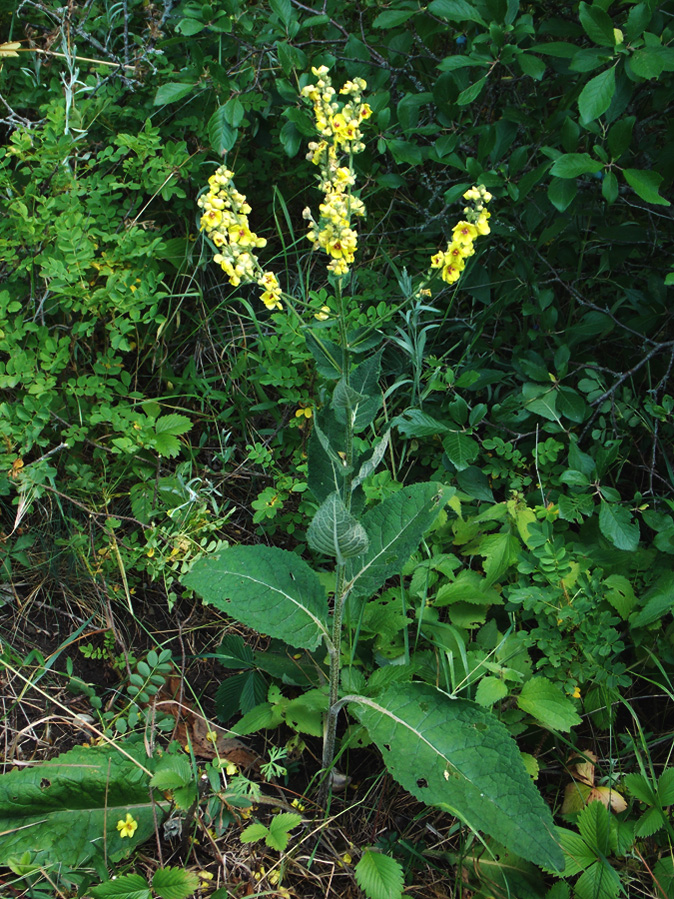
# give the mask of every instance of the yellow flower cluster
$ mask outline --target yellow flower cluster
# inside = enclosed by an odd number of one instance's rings
[[[486,204],[492,199],[492,195],[481,185],[470,188],[463,196],[473,204],[464,208],[465,219],[458,222],[453,230],[452,238],[444,252],[439,252],[431,258],[431,269],[440,269],[442,279],[449,284],[455,283],[459,278],[465,266],[465,260],[474,254],[474,242],[478,235],[486,235],[490,233],[489,221],[490,215],[486,208]]]
[[[209,191],[198,199],[198,204],[203,211],[200,222],[201,227],[219,250],[213,257],[227,275],[233,287],[243,283],[257,283],[263,290],[261,298],[268,309],[282,309],[281,296],[282,292],[277,279],[273,273],[263,271],[253,250],[266,246],[267,241],[251,231],[248,220],[251,209],[244,196],[235,189],[233,182],[233,173],[222,165],[209,179]]]
[[[315,221],[310,209],[304,209],[303,216],[311,223],[307,236],[316,249],[322,249],[332,258],[327,269],[340,276],[348,273],[349,266],[354,260],[357,247],[357,233],[351,226],[352,216],[364,217],[365,207],[362,201],[350,193],[356,179],[351,164],[352,155],[364,151],[360,125],[373,114],[368,104],[362,102],[362,92],[368,87],[362,78],[355,78],[345,83],[338,94],[348,98],[343,104],[338,100],[326,66],[312,67],[312,74],[318,79],[316,83],[302,88],[301,95],[312,101],[316,128],[322,140],[310,143],[307,158],[321,169],[320,188],[325,194],[324,202],[319,207],[320,213],[319,222]],[[348,156],[348,164],[343,164],[344,155]]]

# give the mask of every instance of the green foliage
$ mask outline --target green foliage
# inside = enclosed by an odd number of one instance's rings
[[[245,843],[254,842],[264,839],[267,846],[280,852],[286,851],[290,838],[290,832],[301,823],[302,819],[301,815],[293,813],[280,813],[271,819],[269,827],[257,822],[246,827],[241,834],[240,840]]]
[[[356,881],[368,899],[401,899],[403,887],[403,874],[400,864],[395,860],[383,854],[366,848],[355,868]]]
[[[121,751],[107,746],[77,747],[51,761],[34,767],[15,770],[0,777],[0,819],[3,835],[0,845],[0,863],[7,865],[9,859],[30,852],[31,863],[50,868],[63,864],[71,867],[83,866],[95,858],[117,860],[126,857],[134,846],[145,840],[154,832],[155,814],[167,812],[166,804],[150,798],[149,783],[154,763],[142,749],[128,744]],[[130,812],[138,827],[127,839],[121,836],[117,826]]]
[[[153,892],[162,899],[186,899],[196,891],[199,884],[199,878],[195,874],[176,867],[158,869],[153,876],[151,886],[143,876],[136,874],[126,874],[91,888],[91,893],[94,899],[151,899]]]

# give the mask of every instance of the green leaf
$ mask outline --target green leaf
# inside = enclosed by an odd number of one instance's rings
[[[0,865],[6,865],[8,858],[28,851],[36,864],[49,867],[63,864],[71,868],[83,866],[95,856],[103,857],[104,840],[108,860],[116,861],[126,856],[132,848],[152,836],[155,828],[155,811],[161,819],[164,804],[151,803],[149,787],[153,760],[147,758],[143,749],[126,743],[125,750],[131,758],[110,747],[77,747],[51,761],[0,775]],[[116,825],[130,813],[139,825],[132,837],[121,838]]]
[[[584,871],[575,884],[575,896],[579,899],[616,899],[622,893],[622,885],[617,871],[605,860],[601,859],[597,861]],[[590,804],[589,808],[602,805],[598,802]]]
[[[225,106],[220,106],[214,111],[209,120],[207,128],[209,139],[212,147],[217,155],[221,155],[233,148],[236,142],[239,132],[228,123]]]
[[[270,5],[273,11],[283,23],[287,27],[292,20],[293,16],[292,4],[291,4],[290,0],[270,0]]]
[[[613,204],[618,197],[619,191],[618,181],[615,173],[611,171],[606,171],[602,183],[602,195],[609,205]]]
[[[658,579],[655,585],[648,590],[642,599],[644,606],[638,613],[632,616],[630,623],[633,627],[640,627],[651,624],[671,612],[674,608],[674,576],[673,572],[667,572]]]
[[[369,545],[368,535],[363,527],[347,509],[345,503],[336,491],[329,495],[316,512],[307,532],[307,540],[310,547],[314,550],[337,559],[340,565],[347,558],[365,553]]]
[[[186,899],[198,889],[200,882],[199,877],[194,873],[181,868],[173,867],[156,870],[152,880],[152,887],[161,899]]]
[[[589,38],[595,43],[601,46],[614,47],[615,43],[614,30],[613,22],[606,12],[598,5],[589,6],[584,2],[579,3],[579,17],[582,26]]]
[[[659,187],[663,179],[662,175],[652,171],[629,169],[623,169],[622,173],[628,183],[637,194],[644,200],[655,205],[671,206],[670,202],[659,195]]]
[[[527,75],[538,81],[542,80],[546,70],[546,65],[540,58],[530,53],[520,53],[517,57],[517,62],[523,74]]]
[[[301,733],[305,733],[315,737],[320,737],[323,732],[323,717],[329,706],[329,699],[327,693],[319,689],[312,689],[293,699],[288,701],[283,710],[283,717],[288,726]]]
[[[126,874],[100,884],[90,889],[90,893],[94,899],[151,899],[151,893],[150,886],[145,878],[137,874]]]
[[[403,894],[403,871],[399,862],[388,856],[370,849],[366,849],[354,870],[356,881],[368,899],[399,899]]]
[[[666,807],[674,804],[674,768],[667,768],[662,774],[658,781],[658,799],[661,805]]]
[[[249,843],[258,841],[267,837],[269,833],[269,829],[264,825],[256,821],[255,823],[248,825],[241,833],[239,838],[242,843]]]
[[[577,824],[581,836],[585,841],[587,846],[600,856],[610,855],[610,828],[611,810],[599,802],[590,802],[583,810],[579,816]]]
[[[494,676],[484,676],[479,683],[475,695],[475,701],[480,705],[484,707],[490,707],[495,703],[506,697],[509,691],[507,686],[502,679]]]
[[[411,17],[416,14],[417,10],[386,10],[378,15],[372,23],[372,28],[387,29],[394,28],[404,23]]]
[[[484,536],[480,541],[476,552],[484,557],[484,568],[487,586],[491,586],[517,561],[521,549],[521,545],[516,537],[506,532]]]
[[[471,827],[491,835],[514,852],[537,864],[560,870],[565,862],[555,834],[551,814],[524,768],[517,746],[503,724],[489,712],[466,700],[451,699],[428,684],[414,683],[390,687],[375,700],[355,696],[350,706],[379,748],[390,773],[419,800],[429,805],[439,805],[461,818]]]
[[[531,715],[547,727],[558,731],[567,732],[573,727],[581,723],[581,719],[577,713],[572,702],[556,684],[544,677],[533,677],[523,685],[522,691],[517,701],[519,708]]]
[[[557,834],[560,840],[564,854],[565,860],[564,876],[568,877],[576,874],[584,870],[596,860],[597,856],[587,845],[580,835],[574,831],[559,827],[557,827]]]
[[[485,75],[473,84],[461,91],[456,101],[458,106],[464,106],[469,104],[475,100],[479,96],[486,84],[488,75]]]
[[[196,85],[192,83],[170,83],[170,82],[160,86],[155,94],[154,105],[164,105],[181,100],[193,91]]]
[[[370,539],[370,545],[366,553],[351,560],[351,578],[354,594],[372,597],[388,578],[400,573],[404,564],[418,547],[422,538],[454,491],[441,485],[431,483],[425,484],[421,483],[406,487],[366,512],[360,520]]]
[[[484,21],[473,4],[463,0],[433,0],[428,6],[428,11],[433,14],[449,21],[454,21],[458,22],[471,21],[484,25]]]
[[[340,347],[336,344],[319,335],[319,331],[315,333],[308,329],[305,333],[305,341],[316,362],[316,367],[320,374],[329,379],[337,379],[342,377],[341,357],[342,353]]]
[[[302,820],[301,815],[294,813],[280,813],[272,818],[269,825],[269,831],[265,839],[266,844],[271,848],[280,851],[284,851],[287,847],[289,840],[289,832],[299,825]]]
[[[537,384],[533,382],[526,382],[522,388],[522,393],[525,409],[529,412],[540,416],[551,421],[559,422],[559,416],[556,409],[556,392],[552,386],[548,387],[541,384]]]
[[[616,90],[615,69],[611,67],[593,78],[585,85],[578,98],[578,104],[581,121],[586,124],[596,119],[608,110]]]
[[[560,156],[556,159],[550,170],[551,174],[559,178],[575,178],[583,174],[593,173],[601,171],[603,167],[603,163],[596,160],[586,153],[571,153]]]
[[[548,198],[554,207],[560,212],[564,212],[575,198],[577,191],[577,185],[575,181],[570,179],[555,178],[551,182],[548,188]]]
[[[179,436],[189,431],[192,427],[192,423],[189,418],[183,415],[174,413],[163,415],[157,419],[154,426],[157,433],[163,433],[170,434],[174,436]]]
[[[189,759],[184,756],[165,755],[159,760],[154,774],[150,782],[151,786],[162,791],[175,789],[186,785],[194,780],[194,773]]]
[[[231,547],[216,557],[200,559],[182,580],[184,585],[200,594],[206,603],[213,605],[250,627],[300,648],[315,649],[323,638],[328,638],[327,621],[328,610],[325,592],[315,573],[297,554],[277,548],[260,545]]]
[[[232,97],[223,105],[223,114],[227,123],[233,128],[237,128],[242,123],[245,112],[243,105],[238,97]]]
[[[638,548],[640,534],[638,522],[634,521],[631,511],[623,506],[601,500],[599,518],[600,532],[619,549],[634,552]]]
[[[606,589],[605,598],[619,614],[623,620],[627,620],[637,601],[631,584],[623,575],[613,574],[605,578],[604,585]]]
[[[421,410],[411,408],[402,413],[391,421],[391,427],[396,427],[400,433],[408,437],[427,437],[448,432],[448,427]]]
[[[635,51],[629,59],[629,64],[632,72],[638,76],[649,80],[653,78],[657,78],[662,72],[664,68],[664,60],[659,47],[646,47]]]
[[[464,432],[454,431],[450,431],[445,437],[442,444],[447,456],[458,471],[462,471],[469,467],[473,461],[477,458],[479,451],[479,447],[478,442]]]

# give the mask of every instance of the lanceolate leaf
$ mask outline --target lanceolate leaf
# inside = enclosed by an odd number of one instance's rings
[[[351,578],[353,593],[371,597],[388,578],[400,573],[402,567],[417,548],[422,538],[454,491],[436,483],[426,483],[404,488],[364,514],[361,521],[371,541],[367,552],[352,559]]]
[[[127,745],[126,750],[139,760],[137,764],[111,747],[77,747],[51,761],[32,767],[11,771],[0,778],[0,865],[6,865],[8,858],[30,852],[33,864],[48,866],[60,864],[73,868],[84,865],[94,856],[106,854],[109,861],[121,860],[137,844],[149,838],[154,831],[156,813],[161,819],[162,803],[151,803],[148,771],[153,764],[143,751]],[[117,822],[125,819],[128,813],[139,824],[132,837],[121,838]]]
[[[328,611],[325,592],[314,572],[297,554],[277,548],[260,545],[233,547],[224,551],[219,557],[199,560],[182,581],[185,585],[199,593],[207,604],[212,604],[248,626],[300,648],[315,649],[323,637],[329,637],[326,624]]]
[[[354,696],[351,708],[379,748],[390,773],[411,793],[426,804],[444,807],[460,817],[470,826],[491,835],[515,853],[541,866],[562,870],[564,858],[556,837],[551,814],[524,768],[516,743],[495,716],[471,702],[451,699],[427,684],[414,683],[390,687],[375,700]]]

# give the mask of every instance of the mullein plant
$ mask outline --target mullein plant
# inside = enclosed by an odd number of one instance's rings
[[[354,156],[364,149],[362,129],[373,112],[362,97],[367,85],[361,77],[347,81],[338,93],[333,87],[326,66],[311,68],[316,81],[303,87],[300,95],[313,105],[317,139],[309,144],[308,158],[318,170],[318,183],[323,195],[316,218],[309,208],[304,211],[311,246],[327,255],[333,298],[315,317],[319,323],[305,324],[307,344],[324,379],[335,382],[330,401],[314,412],[308,448],[308,484],[319,506],[306,531],[310,549],[334,560],[333,598],[330,609],[323,580],[298,554],[270,546],[232,546],[218,556],[198,560],[182,583],[235,619],[292,647],[314,651],[322,644],[328,660],[328,686],[307,691],[304,719],[321,714],[323,727],[322,784],[317,800],[321,806],[327,798],[335,754],[338,715],[345,706],[365,727],[394,777],[421,801],[431,805],[440,803],[519,854],[553,869],[564,866],[550,814],[524,768],[516,745],[498,718],[472,701],[447,696],[434,685],[413,680],[379,678],[367,683],[361,665],[352,666],[357,657],[357,623],[364,606],[405,564],[456,490],[438,483],[412,484],[366,509],[362,484],[385,458],[389,432],[363,452],[354,437],[370,431],[383,403],[379,383],[382,350],[359,356],[348,330],[348,298],[342,293],[358,247],[357,221],[365,216],[365,205],[355,192]],[[255,252],[266,243],[249,229],[249,205],[233,186],[231,172],[222,166],[209,181],[210,190],[200,198],[202,228],[218,250],[215,257],[233,285],[258,283],[266,308],[295,310],[294,301],[283,293],[275,275],[262,269]],[[426,283],[437,274],[449,285],[457,283],[479,236],[489,233],[488,192],[478,185],[465,193],[468,204],[445,250],[434,255],[416,297],[426,292]],[[254,727],[242,719],[238,732],[247,733],[260,727],[260,713],[253,709]],[[336,332],[336,343],[323,336]],[[298,708],[304,697],[292,699]]]

